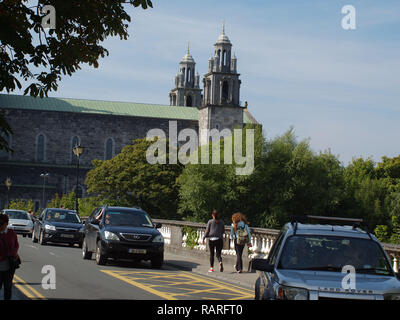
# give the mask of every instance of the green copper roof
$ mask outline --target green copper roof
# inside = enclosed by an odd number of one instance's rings
[[[0,108],[19,109],[66,112],[87,113],[113,115],[143,117],[160,118],[198,121],[198,109],[194,107],[177,107],[166,105],[161,105],[138,103],[95,100],[76,99],[66,98],[55,98],[49,97],[41,99],[29,96],[4,94],[0,94]],[[248,124],[252,122],[244,111],[244,122]]]

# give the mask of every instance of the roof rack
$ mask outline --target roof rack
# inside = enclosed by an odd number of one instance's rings
[[[291,219],[291,223],[293,227],[294,225],[294,235],[296,234],[297,228],[298,223],[301,222],[311,219],[329,221],[341,222],[345,222],[352,223],[352,227],[354,231],[357,227],[359,228],[363,227],[365,232],[367,233],[371,240],[373,240],[371,235],[366,224],[363,221],[363,219],[355,218],[330,217],[322,216],[306,215],[304,216],[292,216]]]

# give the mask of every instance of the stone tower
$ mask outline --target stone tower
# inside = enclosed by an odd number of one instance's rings
[[[195,73],[195,62],[189,51],[189,46],[188,44],[187,52],[180,62],[180,72],[176,75],[174,89],[171,90],[170,95],[170,106],[177,106],[200,107],[202,100],[201,90],[199,84],[199,79],[200,77],[198,73]]]
[[[208,69],[208,73],[204,75],[203,82],[204,88],[202,105],[199,108],[199,118],[200,146],[209,143],[209,131],[213,129],[219,130],[228,129],[232,132],[234,128],[243,128],[243,107],[240,106],[240,86],[241,82],[239,79],[240,74],[237,73],[237,60],[235,56],[232,57],[232,45],[229,39],[225,34],[225,28],[223,24],[222,32],[214,46],[214,57],[209,58]]]

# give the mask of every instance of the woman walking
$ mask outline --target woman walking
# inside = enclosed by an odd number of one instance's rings
[[[210,267],[209,272],[214,272],[214,252],[216,252],[216,257],[219,262],[219,266],[220,272],[223,272],[222,254],[223,242],[223,236],[225,229],[224,222],[219,218],[219,214],[217,210],[212,211],[212,219],[208,221],[203,239],[203,245],[205,242],[205,238],[209,238],[210,262]]]
[[[14,259],[18,258],[18,250],[19,246],[16,233],[12,230],[7,228],[9,220],[8,216],[4,214],[0,214],[0,290],[4,284],[4,300],[10,300],[12,292],[12,282],[14,275],[15,270],[11,264],[10,266],[10,261],[14,261]]]
[[[243,251],[246,244],[250,247],[252,246],[251,242],[251,238],[250,231],[248,226],[248,222],[243,214],[238,212],[232,215],[231,233],[231,238],[234,239],[235,251],[237,257],[235,267],[237,273],[241,273],[243,268],[243,264],[242,257]]]

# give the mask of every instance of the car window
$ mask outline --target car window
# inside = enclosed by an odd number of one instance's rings
[[[132,210],[111,210],[113,209],[107,211],[104,220],[104,225],[121,226],[146,227],[153,227],[153,224],[148,214],[142,211]]]
[[[46,220],[50,222],[57,222],[76,223],[80,223],[81,221],[79,217],[75,212],[71,211],[66,211],[50,210],[48,211],[47,211],[45,220]]]
[[[285,232],[280,232],[271,249],[271,253],[268,257],[268,263],[274,265],[283,239],[284,237]]]
[[[371,273],[381,275],[393,275],[392,269],[381,248],[375,241],[368,239],[363,239],[347,237],[327,236],[309,235],[311,236],[296,235],[288,238],[285,244],[279,263],[279,268],[287,269],[332,271],[341,272],[344,265],[350,265],[354,267],[358,273]]]
[[[6,211],[6,213],[9,217],[9,219],[17,219],[26,220],[30,220],[30,219],[27,213],[22,211],[13,211],[10,210]]]

